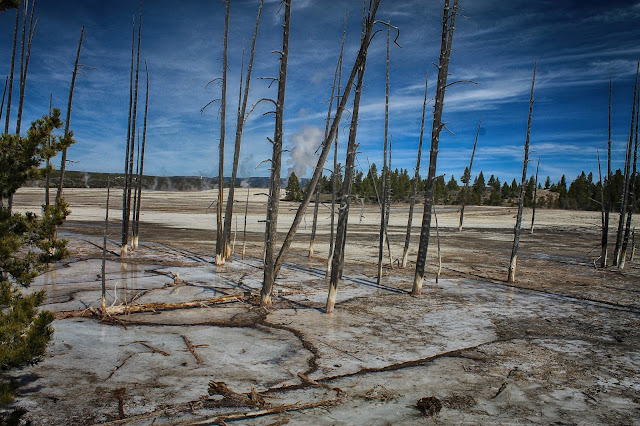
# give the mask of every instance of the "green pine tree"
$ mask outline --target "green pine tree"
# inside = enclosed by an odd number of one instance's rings
[[[286,190],[285,200],[290,201],[302,201],[302,191],[300,185],[299,179],[293,171],[288,180],[288,184]]]

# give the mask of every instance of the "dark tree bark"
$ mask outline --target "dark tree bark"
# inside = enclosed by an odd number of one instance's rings
[[[532,212],[532,216],[530,229],[530,233],[534,233],[535,216],[537,201],[537,197],[538,177],[538,173],[540,161],[540,158],[538,158],[535,177],[534,194],[533,199]],[[598,163],[599,165],[599,160]]]
[[[50,204],[50,158],[47,158],[46,163],[45,187],[45,206],[49,206]],[[52,93],[50,93],[49,116],[51,116],[52,112]],[[52,140],[51,136],[49,136],[47,142],[47,146],[50,150]]]
[[[323,141],[321,154],[320,155],[312,177],[307,185],[307,190],[303,199],[297,211],[292,224],[286,236],[277,258],[275,268],[275,275],[277,276],[281,265],[301,222],[323,170],[331,145],[330,141],[334,139],[338,130],[338,127],[357,73],[366,60],[366,52],[369,46],[376,13],[381,0],[372,0],[370,11],[365,33],[362,39],[361,45],[353,67],[341,98],[339,106],[335,114],[328,137]]]
[[[602,178],[601,166],[599,154],[599,150],[596,150],[599,176],[600,187],[601,189],[600,193],[601,219],[601,229],[602,231],[601,242],[604,237],[605,227],[605,203],[604,190]]]
[[[450,0],[445,0],[444,5],[441,44],[438,68],[438,75],[432,129],[429,169],[425,193],[425,202],[416,267],[413,286],[411,295],[417,296],[421,294],[424,277],[429,240],[433,201],[434,203],[433,190],[436,175],[436,170],[438,147],[440,133],[443,127],[442,116],[447,82],[449,62],[451,54],[455,20],[458,7],[458,0],[454,0],[453,7],[450,7]]]
[[[15,63],[16,46],[17,42],[17,37],[19,22],[20,9],[16,7],[16,15],[14,31],[12,51],[10,70],[9,79],[9,86],[7,100],[7,110],[5,120],[5,124],[4,133],[9,133],[9,128],[11,107],[14,75]]]
[[[389,105],[389,73],[390,51],[390,23],[388,23],[387,30],[386,57],[386,70],[385,99],[385,121],[384,132],[383,155],[383,174],[382,203],[380,219],[379,245],[378,256],[377,283],[380,284],[382,276],[383,262],[383,253],[385,242],[386,229],[388,222],[388,214],[389,188],[390,164],[387,164],[388,155]]]
[[[615,248],[614,253],[614,265],[617,266],[622,262],[620,257],[623,237],[625,228],[624,227],[625,219],[629,202],[630,174],[630,168],[631,161],[635,119],[636,119],[636,104],[638,84],[638,77],[640,70],[640,59],[638,62],[634,87],[634,92],[632,110],[630,131],[627,145],[624,169],[624,181],[622,199],[620,208],[619,221]]]
[[[521,186],[516,223],[514,230],[514,238],[508,273],[508,282],[515,282],[516,269],[517,265],[517,253],[519,244],[523,206],[526,183],[526,176],[528,161],[530,138],[533,105],[534,101],[534,90],[536,70],[536,64],[534,64],[534,68],[531,88],[528,120],[527,127],[527,134],[525,142],[524,151],[523,169],[521,181]]]
[[[420,177],[420,168],[422,149],[427,100],[428,78],[428,71],[425,78],[425,89],[422,112],[421,125],[416,165],[412,189],[412,193],[410,201],[408,221],[401,266],[404,268],[407,266],[410,245],[411,230],[417,192],[417,188]]]
[[[438,268],[435,279],[436,285],[439,281],[439,278],[441,274],[442,268],[441,246],[440,239],[440,235],[437,215],[436,208],[436,204],[434,201],[433,206],[433,211],[435,222],[436,227],[437,247],[438,264]]]
[[[6,93],[7,92],[8,80],[8,75],[5,79],[5,83],[3,93],[2,99],[2,103],[0,103],[0,120],[2,119],[4,108]]]
[[[285,10],[283,30],[283,41],[280,62],[280,67],[278,81],[278,92],[276,104],[275,129],[274,133],[272,163],[269,196],[266,221],[264,274],[263,285],[261,291],[261,306],[270,305],[275,278],[277,274],[276,267],[275,245],[281,181],[281,164],[283,137],[283,118],[286,84],[290,27],[291,0],[285,0]],[[314,187],[306,191],[312,192]]]
[[[243,237],[242,256],[243,261],[245,257],[246,243],[246,239],[247,219],[248,208],[249,198],[249,187],[247,187],[247,194],[245,206],[244,219]]]
[[[145,108],[143,126],[142,147],[140,151],[139,169],[137,187],[137,203],[135,210],[133,228],[134,232],[133,241],[133,245],[134,249],[138,247],[139,239],[139,230],[140,216],[142,192],[142,179],[144,175],[144,160],[146,144],[147,123],[148,117],[149,95],[149,75],[147,62],[145,59],[146,83]]]
[[[60,178],[56,198],[56,204],[63,195],[64,181],[64,176],[66,168],[67,158],[67,149],[72,143],[71,139],[72,135],[70,132],[70,122],[73,96],[78,69],[79,61],[84,34],[84,25],[81,30],[72,78],[70,86],[67,111],[65,120],[64,141],[65,146],[62,152],[60,171]]]
[[[16,129],[16,134],[20,135],[25,92],[32,43],[35,27],[33,17],[34,19],[35,0],[32,3],[30,17],[29,31],[26,33],[26,18],[29,7],[28,0],[26,0],[24,6],[22,43],[21,64],[20,90]],[[25,51],[25,33],[27,34],[27,42],[26,53]]]
[[[314,210],[311,234],[308,253],[308,257],[313,258],[316,235],[318,218],[318,214],[320,201],[320,186],[318,185],[316,189]]]
[[[463,228],[464,212],[466,201],[466,197],[468,192],[469,182],[471,176],[472,170],[472,166],[476,148],[480,130],[481,127],[482,117],[479,122],[475,138],[469,165],[469,175],[465,183],[462,195],[462,203],[460,212],[459,225],[459,232],[461,232]]]
[[[612,176],[611,163],[611,114],[612,92],[612,78],[610,75],[609,90],[608,126],[607,160],[606,196],[604,202],[604,219],[602,232],[601,249],[601,267],[606,267],[608,263],[608,239],[609,227],[610,213],[612,201],[611,180]]]
[[[105,217],[103,237],[102,257],[101,274],[101,313],[104,318],[106,311],[105,301],[106,295],[106,251],[108,228],[109,209],[110,191],[110,175],[108,175],[107,180],[107,192],[105,212]]]
[[[218,182],[218,193],[216,217],[217,219],[216,255],[215,260],[216,265],[223,265],[225,262],[225,243],[222,212],[223,212],[224,169],[224,150],[226,131],[226,110],[228,54],[228,40],[229,20],[230,0],[226,0],[225,24],[223,44],[223,58],[222,85],[220,119],[219,167]],[[232,180],[230,187],[235,186]]]
[[[128,220],[128,197],[127,199],[129,176],[131,173],[129,162],[130,152],[132,148],[132,127],[133,105],[135,50],[135,19],[133,16],[132,21],[132,45],[131,54],[130,77],[130,84],[128,122],[126,148],[124,167],[124,181],[123,190],[122,213],[121,247],[122,255],[126,255],[128,243],[128,229],[125,228],[125,224]]]

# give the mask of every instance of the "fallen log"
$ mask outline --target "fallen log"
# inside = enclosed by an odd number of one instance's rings
[[[209,346],[207,345],[193,345],[192,343],[186,336],[182,335],[181,337],[182,337],[188,350],[190,351],[196,360],[198,364],[204,365],[204,362],[200,357],[195,350],[196,347],[205,346]]]

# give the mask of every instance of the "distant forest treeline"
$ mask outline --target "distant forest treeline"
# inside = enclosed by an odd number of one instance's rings
[[[558,182],[552,182],[549,177],[539,179],[537,192],[535,189],[535,177],[531,176],[526,184],[524,206],[531,207],[536,192],[537,207],[583,210],[600,210],[601,186],[599,179],[583,172],[568,184],[564,174]],[[469,182],[465,204],[470,205],[512,206],[516,204],[520,193],[520,185],[514,178],[509,184],[492,175],[486,180],[482,171],[471,181],[468,177],[469,173],[466,168],[463,176],[457,181],[454,176],[447,178],[440,176],[436,178],[434,193],[437,203],[446,205],[462,203],[465,181]],[[143,189],[163,191],[196,191],[212,189],[217,186],[217,179],[197,176],[164,177],[159,176],[143,176]],[[124,178],[122,174],[112,174],[88,172],[66,171],[65,187],[88,188],[105,188],[109,175],[113,187],[121,187]],[[361,171],[356,173],[353,185],[353,193],[367,202],[377,203],[382,186],[382,178],[374,162],[366,175]],[[395,169],[390,172],[391,194],[391,202],[405,202],[410,200],[413,182],[407,169]],[[612,179],[613,210],[618,210],[620,205],[624,180],[621,170],[617,169],[613,174]],[[268,177],[252,177],[236,180],[236,186],[247,185],[251,187],[268,187]],[[331,194],[331,175],[324,175],[319,182],[321,194]],[[418,198],[422,199],[426,183],[425,178],[418,181]],[[50,186],[56,186],[59,178],[59,172],[53,171]],[[636,193],[634,207],[636,211],[640,203],[640,193]],[[44,181],[32,181],[30,186],[44,186]],[[636,176],[636,188],[640,188],[640,176]],[[342,174],[338,173],[337,179],[342,183]],[[306,184],[307,179],[301,179],[302,187]],[[225,185],[229,185],[230,179],[226,179]],[[283,178],[283,187],[288,184]]]

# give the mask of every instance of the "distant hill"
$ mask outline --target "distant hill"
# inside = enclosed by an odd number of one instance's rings
[[[144,190],[171,191],[195,191],[208,190],[217,188],[218,179],[209,177],[199,176],[143,176],[142,182]],[[92,172],[72,171],[66,171],[64,183],[65,188],[106,188],[108,175],[111,182],[111,187],[122,187],[124,183],[124,174],[112,174]],[[236,178],[236,187],[242,186],[247,184],[251,187],[256,188],[267,188],[269,185],[269,177]],[[50,187],[58,187],[60,172],[56,170],[52,174],[50,180]],[[44,187],[46,181],[42,180],[28,182],[27,186],[36,187]],[[224,178],[225,187],[229,185],[231,178]],[[282,179],[281,182],[283,189],[287,184],[287,179]],[[306,185],[307,179],[303,179],[301,184]]]

